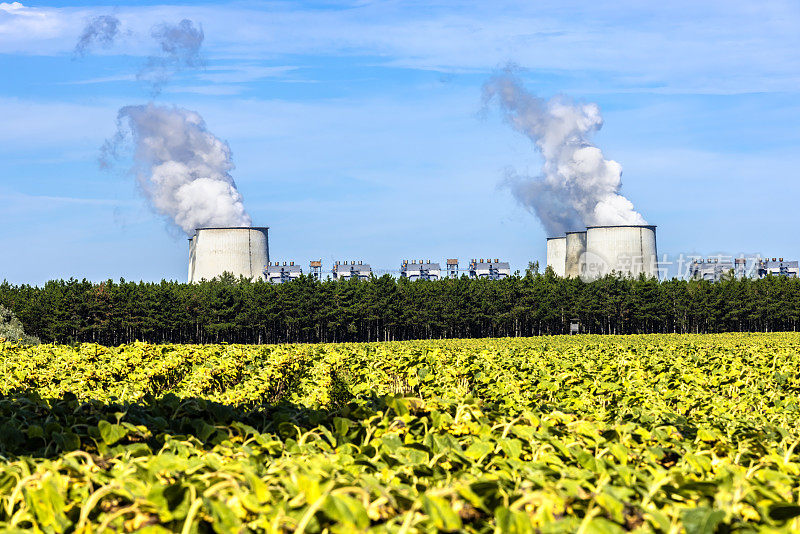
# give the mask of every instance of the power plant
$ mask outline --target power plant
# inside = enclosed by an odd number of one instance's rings
[[[263,279],[265,267],[269,262],[268,227],[224,227],[220,228],[197,228],[195,234],[189,241],[189,256],[188,279],[189,283],[195,283],[204,280],[210,280],[226,272],[233,274],[237,278],[241,276],[252,280]]]
[[[621,164],[607,159],[591,139],[603,122],[598,107],[557,97],[547,101],[529,93],[517,77],[508,72],[492,77],[484,86],[484,103],[496,102],[513,128],[528,137],[544,160],[541,174],[533,175],[520,174],[507,183],[519,202],[538,217],[547,235],[547,265],[558,276],[589,281],[608,275],[660,277],[654,226],[650,225],[622,193]],[[208,131],[201,115],[185,109],[152,104],[122,107],[118,115],[118,133],[105,144],[104,154],[116,156],[116,148],[133,148],[135,165],[130,169],[141,183],[142,189],[154,209],[191,237],[189,241],[188,282],[214,279],[227,272],[236,277],[282,284],[303,277],[303,268],[292,262],[270,263],[268,227],[254,227],[230,171],[234,167],[228,145]],[[452,279],[468,273],[469,278],[495,280],[511,277],[510,265],[497,259],[472,259],[464,270],[455,258],[448,258],[444,264],[429,261],[403,261],[399,270],[375,269],[362,262],[335,262],[329,272],[333,279],[362,279],[389,274],[410,280]],[[754,268],[755,276],[800,276],[797,262],[776,261],[763,260]],[[730,270],[728,264],[695,262],[691,267],[691,277],[717,281]],[[320,281],[323,275],[322,260],[310,262],[308,275]],[[672,264],[664,258],[662,265]]]
[[[649,277],[658,278],[658,266],[655,225],[618,225],[614,226],[590,226],[584,231],[565,232],[565,236],[547,239],[547,266],[552,268],[556,275],[568,277],[579,277],[586,281],[590,281],[612,273],[635,277],[642,273]]]
[[[568,231],[563,236],[547,238],[547,264],[557,276],[592,281],[610,274],[637,277],[641,274],[658,280],[659,272],[656,239],[656,225],[630,224],[589,226],[584,231]],[[303,275],[303,268],[294,262],[270,262],[268,234],[269,227],[206,227],[197,229],[189,242],[188,282],[193,283],[213,279],[227,273],[255,281],[262,280],[271,283],[291,282]],[[456,278],[463,272],[473,279],[499,280],[511,276],[510,263],[496,259],[472,259],[464,270],[460,268],[458,259],[448,258],[445,271],[437,262],[429,260],[404,260],[397,271],[380,269],[376,272],[364,261],[336,261],[330,271],[323,271],[322,260],[310,261],[308,274],[318,280],[323,280],[323,272],[330,272],[333,279],[352,279],[365,280],[374,275],[392,274],[410,280],[438,280],[445,277]],[[687,277],[697,280],[721,281],[731,272],[735,278],[776,276],[796,278],[800,276],[798,261],[786,261],[782,258],[757,258],[750,269],[746,269],[745,258],[721,258],[695,259],[688,265]]]
[[[270,262],[268,236],[268,227],[205,227],[196,229],[194,236],[189,241],[188,283],[198,283],[204,280],[209,281],[226,273],[232,274],[235,278],[243,277],[253,281],[261,280],[274,284],[279,284],[294,281],[303,275],[303,268],[294,262]],[[439,262],[405,260],[398,271],[380,270],[379,274],[399,273],[399,277],[411,280],[440,280],[443,274]],[[510,265],[497,259],[473,260],[469,264],[468,275],[474,279],[483,278],[494,280],[505,278],[511,275]],[[335,261],[330,272],[334,280],[365,280],[374,275],[372,267],[362,261]],[[323,268],[321,259],[309,261],[309,276],[322,281]],[[457,278],[460,271],[458,259],[446,259],[447,270],[446,275],[450,278]]]

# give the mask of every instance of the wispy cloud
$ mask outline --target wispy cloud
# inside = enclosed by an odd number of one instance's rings
[[[268,78],[281,78],[299,69],[297,66],[267,66],[242,64],[240,65],[225,65],[207,66],[204,71],[197,76],[201,79],[215,83],[243,83],[260,80]]]
[[[296,71],[299,67],[289,66],[268,66],[246,65],[237,66],[233,65],[223,66],[218,65],[208,67],[193,76],[187,77],[193,80],[197,79],[202,82],[209,82],[204,84],[193,84],[184,79],[184,84],[168,86],[164,89],[165,92],[174,94],[183,93],[205,95],[229,96],[241,94],[247,90],[250,83],[267,79],[271,79],[285,83],[313,83],[313,80],[296,79],[286,77],[290,73]]]
[[[22,205],[26,207],[35,207],[44,208],[55,205],[71,204],[76,205],[99,206],[126,206],[135,205],[135,202],[131,200],[124,200],[100,198],[74,197],[42,195],[34,195],[18,193],[0,193],[1,200],[15,204],[19,207]]]
[[[91,78],[82,80],[59,82],[60,85],[86,85],[107,83],[122,82],[137,81],[135,74],[122,74],[118,75]]]
[[[211,65],[188,77],[195,80],[201,80],[214,85],[197,86],[189,85],[167,87],[165,92],[228,95],[241,93],[245,88],[243,84],[266,79],[274,79],[289,83],[315,83],[315,80],[309,80],[286,77],[300,68],[295,66],[261,66],[244,64],[246,65]],[[88,85],[125,82],[136,82],[139,78],[134,74],[117,74],[69,81],[57,82],[58,85]]]
[[[722,93],[795,90],[800,82],[800,31],[800,13],[794,0],[777,0],[763,3],[681,0],[653,5],[632,0],[588,2],[555,0],[527,3],[502,0],[488,2],[381,2],[347,5],[341,8],[311,8],[288,3],[236,4],[193,6],[190,13],[209,37],[205,45],[209,60],[226,57],[247,61],[299,56],[360,56],[381,64],[407,68],[461,72],[488,71],[511,60],[527,68],[601,72],[625,81],[631,90],[649,90],[654,86],[663,91]],[[77,38],[78,20],[103,12],[100,8],[31,8],[16,4],[1,4],[0,11],[0,53],[58,54],[68,52]],[[124,25],[144,36],[154,24],[186,16],[186,6],[120,7],[115,13]],[[148,55],[148,43],[129,43],[126,53]],[[222,77],[208,80],[214,83],[231,83]]]
[[[56,53],[66,51],[68,35],[76,28],[80,27],[81,16],[76,14],[70,17],[56,9],[47,8],[41,9],[27,7],[19,2],[0,3],[0,51],[7,53]],[[73,18],[75,23],[74,27],[69,23],[68,18]]]
[[[210,85],[174,85],[166,87],[162,92],[173,94],[193,94],[211,96],[229,96],[238,95],[244,92],[246,86],[240,85]]]

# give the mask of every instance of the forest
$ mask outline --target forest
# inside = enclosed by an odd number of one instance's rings
[[[578,321],[582,333],[617,334],[646,333],[685,333],[797,331],[800,314],[800,279],[778,278],[730,280],[712,284],[706,281],[638,279],[609,276],[589,283],[557,277],[550,271],[530,270],[499,281],[462,278],[411,282],[386,275],[365,281],[321,281],[305,276],[295,281],[276,285],[224,277],[203,283],[107,281],[96,283],[77,279],[49,281],[42,286],[0,284],[0,305],[10,309],[21,321],[27,333],[49,343],[97,342],[108,346],[139,341],[155,343],[231,343],[358,342],[423,339],[537,336],[569,333],[571,322]]]

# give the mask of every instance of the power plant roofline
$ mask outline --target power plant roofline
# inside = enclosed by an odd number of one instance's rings
[[[240,229],[263,230],[268,229],[271,227],[255,226],[236,226],[234,227],[204,227],[196,228],[195,231],[200,230],[233,230]]]
[[[557,239],[565,239],[566,234],[585,233],[588,229],[601,228],[618,228],[625,227],[642,228],[646,228],[655,229],[658,225],[650,225],[644,224],[640,225],[636,224],[621,224],[617,225],[595,225],[587,226],[585,230],[578,230],[568,231],[564,232],[564,235],[559,236],[547,237],[546,239],[547,241]]]
[[[642,224],[641,225],[635,224],[620,224],[618,225],[601,225],[587,226],[587,229],[602,228],[619,228],[623,227],[644,228],[654,229],[658,226],[654,225],[650,225]],[[571,233],[570,231],[566,233]]]

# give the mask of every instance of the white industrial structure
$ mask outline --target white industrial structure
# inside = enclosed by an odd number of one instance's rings
[[[757,262],[756,269],[756,277],[763,278],[768,275],[792,278],[798,278],[800,275],[800,266],[798,261],[784,261],[784,258],[766,258]]]
[[[322,263],[321,259],[319,260],[311,260],[309,263],[309,275],[313,278],[318,280],[322,280]]]
[[[500,262],[498,258],[493,260],[489,259],[479,259],[481,260],[472,259],[469,265],[469,277],[473,279],[482,279],[497,280],[505,278],[511,275],[510,267],[508,262]]]
[[[747,274],[747,263],[745,258],[740,258],[734,259],[734,274],[737,279],[743,279]]]
[[[342,280],[349,279],[368,280],[372,274],[372,270],[370,264],[365,264],[361,261],[356,262],[352,260],[348,265],[348,262],[340,262],[338,261],[334,264],[332,273],[334,279]]]
[[[458,278],[459,264],[458,259],[454,258],[446,259],[447,273],[447,278]]]
[[[298,279],[302,274],[302,270],[300,266],[295,264],[293,261],[288,264],[284,261],[282,266],[279,262],[269,263],[264,270],[264,274],[268,283],[278,284],[288,282]]]
[[[587,231],[581,232],[566,232],[565,243],[565,263],[564,272],[566,277],[576,278],[584,276],[586,267],[585,262],[587,238]]]
[[[734,271],[734,262],[729,258],[716,257],[718,258],[697,259],[693,259],[689,266],[689,278],[696,280],[703,280],[711,282],[719,282],[726,278],[730,273]],[[735,267],[739,268],[739,258]]]
[[[614,272],[627,276],[638,277],[641,273],[648,277],[658,278],[658,267],[656,241],[656,227],[652,225],[626,225],[624,226],[592,226],[587,228],[585,265],[587,278],[592,279],[598,278]]]
[[[400,277],[409,279],[410,281],[425,280],[439,280],[441,277],[441,268],[439,263],[433,263],[429,260],[425,261],[419,260],[419,262],[414,261],[404,260],[401,266],[400,273]]]
[[[566,250],[566,237],[555,237],[547,239],[547,266],[551,267],[555,275],[562,277],[565,276]]]
[[[615,226],[589,226],[585,231],[569,232],[563,237],[550,238],[547,242],[547,264],[556,274],[568,277],[580,277],[588,282],[612,273],[628,276],[636,277],[643,273],[649,277],[658,278],[658,269],[655,226],[649,225],[617,225]]]
[[[214,278],[228,272],[237,278],[241,276],[252,280],[263,279],[264,268],[269,262],[268,227],[225,227],[223,228],[198,228],[189,242],[189,255],[188,278],[190,284]]]

